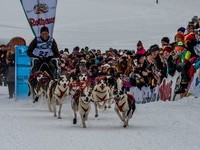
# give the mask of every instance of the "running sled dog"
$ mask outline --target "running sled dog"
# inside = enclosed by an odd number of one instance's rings
[[[107,84],[107,79],[106,77],[104,78],[97,79],[96,84],[93,89],[92,92],[92,99],[94,103],[95,109],[95,117],[98,117],[98,109],[107,109],[108,105],[109,105],[110,97],[110,88]]]
[[[53,107],[54,117],[57,117],[56,105],[58,102],[59,108],[58,115],[58,119],[61,119],[61,109],[64,102],[67,98],[67,97],[69,94],[69,83],[70,83],[69,79],[66,75],[62,75],[57,79],[51,80],[49,84],[49,86],[47,92],[47,98],[49,111],[52,112],[52,105]]]
[[[86,124],[85,122],[88,118],[89,113],[91,109],[90,100],[91,102],[91,92],[85,91],[85,92],[78,90],[74,96],[72,100],[72,107],[74,114],[73,124],[76,124],[77,122],[77,114],[78,112],[80,116],[82,121],[83,128],[86,128]]]
[[[91,99],[91,95],[90,88],[88,82],[88,78],[87,74],[83,73],[82,73],[78,75],[77,86],[78,87],[75,92],[72,99],[72,109],[74,113],[73,124],[76,124],[77,122],[77,113],[79,113],[82,121],[83,128],[86,128],[86,124],[85,122],[88,118],[89,113],[91,108],[90,103]],[[72,89],[74,89],[73,86]]]
[[[129,120],[129,119],[133,117],[132,116],[136,108],[134,96],[133,98],[133,95],[125,93],[126,92],[115,90],[113,95],[114,95],[115,106],[114,109],[117,114],[118,115],[120,119],[124,124],[123,126],[126,127],[128,126]]]

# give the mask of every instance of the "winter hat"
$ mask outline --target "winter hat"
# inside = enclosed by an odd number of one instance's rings
[[[170,40],[168,37],[164,37],[161,39],[161,43],[164,43],[162,42],[169,44]]]
[[[92,54],[92,57],[95,57],[96,56],[93,50],[91,50],[87,53],[90,54],[88,53]]]
[[[175,36],[175,39],[177,37],[178,39],[179,37],[181,41],[184,41],[184,34],[179,32],[179,34],[178,32]]]
[[[150,55],[151,55],[151,51],[150,53],[148,49],[145,54],[146,57]]]
[[[44,32],[48,32],[49,34],[49,30],[48,27],[44,26],[40,29],[40,33]]]
[[[73,51],[79,51],[81,49],[79,48],[81,47],[77,46],[73,48]]]
[[[184,40],[186,42],[195,40],[195,36],[191,34],[190,34],[186,36]]]
[[[194,24],[190,22],[187,27],[187,29],[195,29],[195,28]]]
[[[170,53],[172,52],[172,48],[170,47],[165,47],[163,50],[163,52],[168,51],[166,52]]]
[[[148,51],[151,53],[152,52],[159,50],[159,46],[156,44],[152,45],[151,45]]]
[[[69,55],[69,52],[68,48],[65,48],[63,52],[65,55]]]
[[[178,42],[174,49],[174,51],[178,51],[182,52],[185,48],[183,42]]]
[[[138,46],[142,46],[143,48],[143,45],[141,41],[138,41],[137,46],[138,48]]]
[[[191,20],[193,22],[198,22],[198,16],[194,16]]]
[[[184,35],[184,33],[186,29],[183,27],[179,27],[181,28],[178,28],[177,32],[182,32]]]

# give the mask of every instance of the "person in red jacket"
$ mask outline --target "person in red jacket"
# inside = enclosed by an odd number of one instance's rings
[[[137,46],[137,50],[136,54],[143,55],[146,53],[146,48],[145,50],[141,41],[138,41]]]

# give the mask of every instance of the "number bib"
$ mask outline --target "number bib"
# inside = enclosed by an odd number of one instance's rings
[[[48,38],[50,39],[46,42],[44,42],[39,38],[37,38],[37,47],[33,50],[33,54],[36,56],[41,57],[46,57],[53,56],[52,45],[53,40],[52,38]]]
[[[49,49],[36,49],[38,48],[34,49],[33,53],[35,56],[42,57],[46,57],[53,56],[52,50],[51,52]]]

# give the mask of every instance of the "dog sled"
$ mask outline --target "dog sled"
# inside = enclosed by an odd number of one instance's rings
[[[48,64],[50,63],[43,62],[37,71],[36,69],[35,71],[35,65],[38,60],[38,58],[32,58],[31,61],[31,73],[28,80],[29,90],[28,96],[32,96],[33,101],[34,103],[37,102],[40,96],[43,95],[45,96],[45,91],[47,90],[48,84],[52,79],[57,79],[59,75],[59,59],[55,58],[52,59],[51,62],[55,67],[55,69],[54,70],[50,69],[53,68]]]

